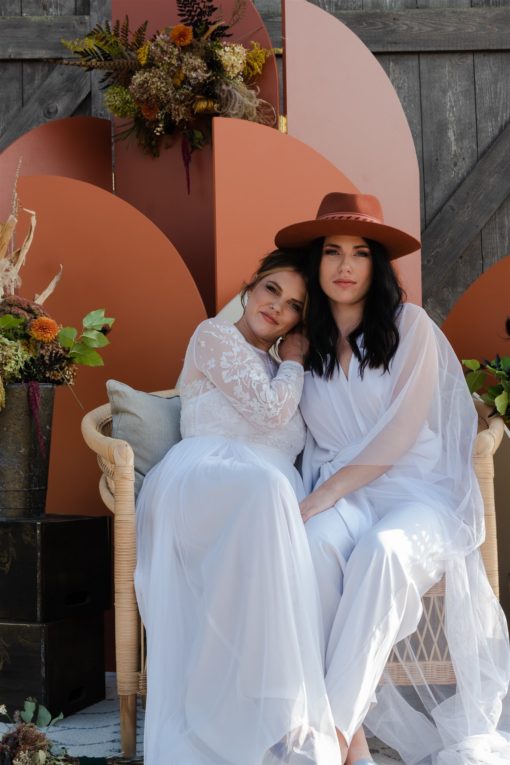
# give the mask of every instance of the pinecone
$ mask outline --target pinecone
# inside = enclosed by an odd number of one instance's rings
[[[66,384],[73,384],[76,376],[76,365],[69,359],[69,351],[61,346],[56,339],[48,343],[40,344],[37,355],[33,356],[27,364],[23,373],[24,379],[31,379],[43,383]]]

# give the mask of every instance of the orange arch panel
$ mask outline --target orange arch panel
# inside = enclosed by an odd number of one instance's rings
[[[313,149],[296,139],[263,126],[238,120],[215,118],[214,123],[214,173],[216,260],[216,310],[220,310],[239,290],[241,284],[251,276],[261,258],[274,248],[274,237],[277,230],[288,224],[315,214],[322,196],[333,188],[342,191],[356,191],[354,184],[330,162]]]
[[[98,474],[94,456],[81,439],[80,424],[83,413],[106,401],[105,380],[113,377],[139,388],[153,390],[172,387],[179,373],[187,343],[195,327],[205,316],[205,310],[194,282],[175,248],[152,222],[124,201],[93,185],[63,177],[37,176],[20,179],[19,190],[22,205],[37,212],[37,227],[33,244],[22,272],[23,283],[20,293],[31,299],[46,286],[63,263],[62,281],[44,306],[60,324],[80,327],[83,316],[90,310],[103,307],[117,320],[111,335],[111,345],[104,350],[105,367],[79,369],[74,390],[83,407],[82,411],[69,389],[62,387],[57,389],[51,458],[47,512],[64,513],[105,514],[97,490]]]
[[[21,175],[33,175],[52,174],[73,178],[91,183],[108,190],[112,188],[111,124],[109,120],[87,117],[74,117],[51,121],[34,128],[17,139],[0,154],[0,176],[2,180],[0,187],[0,220],[6,220],[11,208],[12,190],[18,162],[22,158]]]
[[[284,0],[285,90],[289,133],[322,154],[346,174],[362,192],[375,194],[381,201],[387,223],[401,228],[420,238],[419,170],[413,140],[402,106],[388,77],[368,48],[347,27],[324,10],[304,0]],[[421,303],[421,265],[419,252],[398,260],[397,264],[400,277],[411,301]]]
[[[510,307],[508,297],[508,285],[510,285],[510,254],[482,274],[466,291],[458,300],[448,315],[442,327],[459,358],[493,359],[497,353],[501,355],[510,355],[510,341],[505,332],[505,321],[510,315]]]

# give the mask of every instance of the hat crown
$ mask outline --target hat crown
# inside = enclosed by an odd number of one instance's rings
[[[317,214],[317,218],[322,218],[326,216],[363,216],[377,221],[383,224],[383,213],[379,201],[375,196],[367,194],[346,193],[340,192],[333,192],[326,195],[321,202]]]

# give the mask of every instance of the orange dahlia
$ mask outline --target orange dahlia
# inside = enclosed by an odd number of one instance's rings
[[[180,47],[184,47],[190,45],[193,39],[193,29],[186,25],[182,24],[178,24],[172,28],[170,35],[171,42]]]
[[[46,316],[42,316],[31,321],[29,327],[29,332],[30,336],[39,341],[46,343],[53,341],[57,336],[59,329],[58,324],[52,319]]]

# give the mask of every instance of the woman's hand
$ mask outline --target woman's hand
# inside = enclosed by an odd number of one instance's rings
[[[278,353],[282,361],[295,361],[301,364],[304,364],[304,359],[308,351],[309,345],[309,341],[300,330],[295,330],[287,334],[278,347]]]
[[[300,502],[300,509],[302,518],[304,523],[314,516],[333,506],[338,497],[335,499],[328,491],[323,489],[324,485],[314,491]]]

